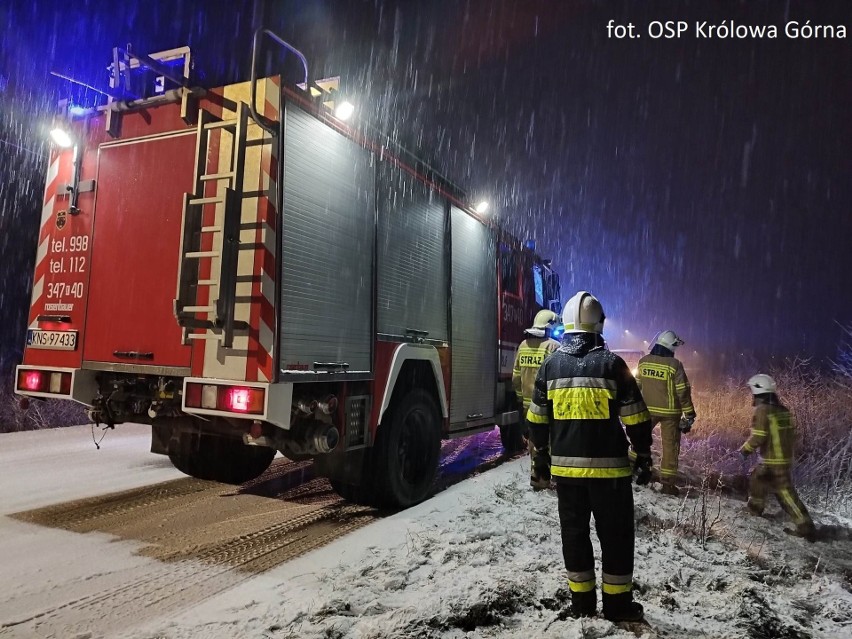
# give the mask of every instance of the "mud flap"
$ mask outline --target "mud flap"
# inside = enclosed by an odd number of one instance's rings
[[[150,452],[152,453],[166,455],[168,454],[169,443],[172,433],[172,429],[166,425],[152,425],[151,438],[151,445]]]
[[[360,486],[365,481],[364,472],[367,466],[365,460],[369,452],[368,448],[358,448],[358,449],[341,452],[332,452],[314,457],[314,467],[317,475],[351,485]]]

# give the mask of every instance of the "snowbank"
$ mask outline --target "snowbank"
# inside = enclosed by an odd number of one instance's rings
[[[454,486],[421,505],[378,522],[206,602],[176,618],[127,635],[135,639],[199,637],[353,638],[430,638],[633,637],[631,633],[600,618],[580,621],[564,617],[567,599],[554,492],[533,493],[527,488],[527,460],[521,458]],[[720,509],[708,539],[696,538],[690,517],[700,500],[667,498],[648,489],[635,488],[638,520],[635,579],[651,627],[646,636],[742,638],[852,637],[852,604],[849,544],[843,541],[810,543],[783,534],[781,521],[745,516],[741,502],[710,496],[706,504]],[[832,536],[848,539],[848,529],[838,522],[826,529]]]

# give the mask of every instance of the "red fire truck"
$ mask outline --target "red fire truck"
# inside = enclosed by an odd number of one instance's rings
[[[58,130],[48,167],[25,354],[16,376],[16,392],[39,398],[64,398],[85,404],[94,423],[144,422],[152,425],[152,451],[167,454],[177,469],[195,477],[239,484],[263,474],[278,450],[290,459],[310,459],[343,497],[367,503],[406,506],[427,498],[437,469],[441,440],[499,427],[507,449],[521,446],[521,426],[510,383],[513,353],[536,310],[559,307],[559,280],[546,260],[476,212],[460,189],[381,135],[342,123],[329,108],[329,95],[309,81],[305,57],[269,31],[255,33],[255,62],[265,37],[296,53],[305,66],[303,84],[288,86],[275,77],[259,78],[254,63],[250,81],[207,90],[192,85],[188,47],[144,56],[122,49],[113,50],[108,104],[65,118],[70,134]]]

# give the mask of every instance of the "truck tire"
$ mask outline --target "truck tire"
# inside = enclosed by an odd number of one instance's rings
[[[386,412],[378,433],[376,446],[372,452],[372,484],[375,505],[380,506],[406,508],[422,501],[428,497],[433,485],[439,463],[441,435],[441,415],[432,397],[426,391],[418,389],[411,391],[394,403],[389,416]]]
[[[521,422],[514,423],[500,426],[500,433],[501,443],[506,454],[513,454],[523,449],[525,445],[523,434],[523,426]]]
[[[197,448],[188,450],[172,446],[169,451],[169,457],[175,468],[188,475],[199,479],[216,481],[229,484],[241,484],[260,476],[271,464],[276,452],[273,448],[246,445],[238,439],[206,435],[200,435]]]

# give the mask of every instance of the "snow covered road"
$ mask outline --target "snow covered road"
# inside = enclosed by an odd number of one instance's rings
[[[218,500],[206,492],[212,484],[184,478],[162,457],[149,455],[147,428],[127,425],[107,436],[105,449],[96,451],[84,428],[0,435],[0,567],[0,637],[236,638],[482,638],[633,637],[602,619],[576,621],[564,617],[566,598],[554,492],[531,493],[526,485],[526,458],[510,461],[448,488],[421,505],[371,523],[295,559],[259,573],[196,555],[167,558],[153,553],[149,534],[121,524],[105,534],[99,526],[69,525],[85,517],[60,502],[85,498],[146,508],[151,492],[199,491],[207,511],[233,501],[233,492],[212,485]],[[745,517],[740,501],[708,497],[707,505],[719,507],[719,515],[704,545],[695,516],[700,499],[677,500],[637,487],[637,598],[644,603],[651,626],[647,636],[742,638],[852,638],[852,559],[848,523],[817,512],[825,540],[812,545],[783,534],[781,520]],[[214,524],[199,520],[201,511],[188,509],[181,518],[162,517],[216,536]],[[266,498],[266,527],[274,526],[274,510],[282,502]],[[171,523],[159,541],[179,534]],[[239,499],[265,501],[263,496],[240,494]],[[120,490],[125,497],[97,498]],[[456,464],[455,448],[444,459]]]

